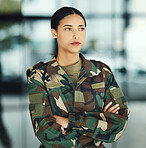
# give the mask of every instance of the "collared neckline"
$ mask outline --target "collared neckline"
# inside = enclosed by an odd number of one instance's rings
[[[97,68],[91,61],[87,59],[80,53],[79,55],[82,61],[82,66],[81,70],[85,71],[86,73],[89,77],[92,76],[97,75],[99,74],[99,70]],[[60,74],[64,74],[65,72],[61,66],[59,66],[55,56],[47,63],[47,72],[49,75]]]

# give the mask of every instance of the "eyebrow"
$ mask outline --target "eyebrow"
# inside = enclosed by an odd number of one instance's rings
[[[72,27],[72,25],[65,25],[62,27]],[[79,27],[83,27],[84,26],[85,28],[85,25],[78,25]]]

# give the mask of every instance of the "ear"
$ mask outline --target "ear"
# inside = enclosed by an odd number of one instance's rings
[[[55,29],[51,29],[51,32],[54,39],[58,38],[57,37],[57,33]]]

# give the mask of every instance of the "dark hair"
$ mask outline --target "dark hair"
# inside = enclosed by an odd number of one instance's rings
[[[57,30],[57,28],[59,24],[60,21],[65,17],[72,14],[76,14],[80,15],[83,19],[85,23],[85,28],[86,26],[86,22],[85,18],[82,13],[78,10],[72,7],[63,7],[59,9],[52,15],[51,20],[51,29],[53,29]]]

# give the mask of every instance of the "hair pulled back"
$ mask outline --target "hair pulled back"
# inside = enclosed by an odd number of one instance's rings
[[[58,27],[60,21],[65,17],[69,15],[75,14],[80,15],[83,19],[85,23],[85,27],[86,25],[86,21],[83,15],[80,11],[75,8],[71,7],[63,7],[59,9],[52,15],[51,20],[51,29],[53,29],[57,30],[57,26]]]

